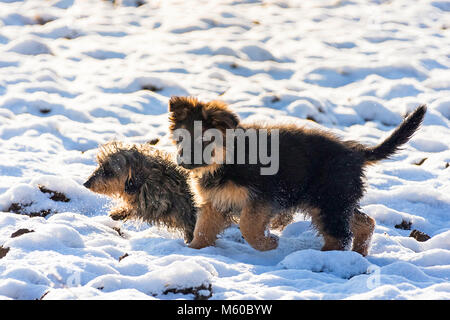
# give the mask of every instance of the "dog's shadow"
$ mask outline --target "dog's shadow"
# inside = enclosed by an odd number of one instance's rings
[[[249,263],[257,265],[276,265],[288,255],[296,251],[311,249],[315,249],[320,250],[323,245],[323,239],[318,235],[316,230],[311,225],[310,221],[297,221],[290,224],[281,232],[270,230],[279,237],[279,244],[276,249],[262,252],[254,249],[244,240],[237,225],[234,225],[227,229],[216,242],[215,248],[222,255],[243,263]]]
[[[158,257],[171,255],[200,256],[214,257],[216,259],[230,262],[230,258],[234,263],[242,263],[265,266],[272,266],[276,265],[288,255],[294,252],[302,250],[311,249],[320,250],[323,244],[323,240],[311,225],[310,221],[296,221],[287,226],[282,232],[270,231],[279,236],[279,246],[273,250],[262,252],[254,249],[244,240],[239,229],[238,225],[233,225],[226,229],[218,238],[215,245],[198,250],[189,248],[182,238],[178,238],[174,235],[173,239],[168,238],[166,233],[163,229],[158,237],[159,232],[155,233],[151,233],[152,237],[130,238],[130,249],[133,251],[143,251],[150,255]]]

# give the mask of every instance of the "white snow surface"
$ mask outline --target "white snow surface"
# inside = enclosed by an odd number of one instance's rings
[[[188,288],[198,288],[211,299],[450,299],[450,5],[449,1],[319,0],[171,0],[119,1],[83,0],[0,0],[0,212],[0,246],[10,249],[0,261],[0,299],[194,299]],[[430,106],[422,128],[397,156],[367,169],[367,191],[361,203],[362,210],[378,221],[368,257],[352,252],[320,252],[322,240],[301,213],[281,234],[279,248],[268,252],[257,252],[243,240],[236,225],[226,230],[214,246],[198,250],[188,248],[179,234],[144,224],[114,222],[106,215],[113,201],[90,192],[81,185],[94,168],[97,146],[112,139],[141,143],[159,137],[161,147],[169,149],[167,102],[171,95],[193,95],[205,100],[222,99],[246,121],[284,121],[331,130],[342,137],[373,145],[382,139],[399,124],[403,116],[424,102]],[[52,213],[44,218],[6,212],[12,203],[29,204],[30,213],[50,209]],[[58,202],[38,190],[38,184],[65,194],[71,201]],[[415,228],[432,237],[420,243],[408,235]],[[404,220],[411,223],[411,231],[394,228]],[[10,238],[19,229],[35,231]]]

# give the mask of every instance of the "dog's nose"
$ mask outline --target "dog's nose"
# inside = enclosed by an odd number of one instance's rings
[[[92,184],[90,179],[88,180],[82,185],[89,189],[91,187],[91,183]]]

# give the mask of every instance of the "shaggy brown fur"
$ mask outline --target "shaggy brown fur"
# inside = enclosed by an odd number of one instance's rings
[[[325,243],[322,250],[343,250],[348,248],[353,241],[353,250],[366,255],[375,224],[374,220],[358,210],[359,201],[363,195],[364,187],[364,167],[386,158],[395,153],[402,144],[406,143],[422,122],[427,106],[421,106],[404,120],[402,124],[382,143],[373,147],[368,147],[354,141],[343,141],[328,132],[303,128],[292,125],[277,125],[241,124],[236,114],[229,110],[225,104],[217,101],[201,102],[194,98],[172,97],[169,103],[170,119],[170,128],[173,134],[179,128],[188,130],[193,137],[195,121],[201,121],[203,132],[213,128],[225,133],[227,129],[241,129],[245,132],[250,129],[267,129],[268,138],[276,128],[279,133],[279,171],[272,175],[260,175],[260,169],[265,166],[259,161],[255,164],[205,163],[179,163],[191,171],[192,184],[200,209],[193,240],[189,247],[198,248],[213,245],[217,234],[225,228],[233,217],[240,215],[240,229],[247,242],[256,249],[264,251],[277,248],[278,239],[266,231],[269,225],[282,228],[291,221],[294,213],[298,210],[304,210],[311,217],[312,222],[323,236]],[[245,159],[249,159],[250,139],[245,139]],[[219,145],[217,149],[226,153],[226,135],[223,134],[223,145]],[[270,139],[267,140],[267,150],[271,150]],[[191,153],[195,149],[191,141]],[[205,142],[201,142],[205,151]],[[262,141],[258,138],[258,145]]]
[[[182,231],[187,242],[192,241],[196,218],[196,208],[193,201],[193,196],[187,182],[188,172],[173,162],[170,155],[147,144],[139,145],[129,145],[119,142],[110,142],[100,147],[97,157],[98,167],[83,185],[94,192],[120,199],[120,204],[111,210],[110,215],[114,220],[133,219],[139,219],[152,224],[161,225]]]

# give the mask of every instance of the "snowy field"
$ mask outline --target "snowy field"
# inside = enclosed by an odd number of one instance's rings
[[[8,299],[450,299],[450,1],[405,0],[205,0],[199,1],[173,0],[117,1],[87,0],[0,0],[0,298]],[[301,213],[281,234],[279,249],[258,253],[243,240],[236,225],[226,230],[215,246],[196,251],[187,247],[179,234],[144,224],[114,222],[107,215],[112,200],[89,192],[82,184],[95,167],[97,146],[112,139],[141,143],[159,137],[161,147],[171,149],[168,138],[167,103],[171,95],[189,95],[226,101],[245,120],[276,120],[323,128],[373,146],[401,122],[402,117],[423,102],[430,106],[423,126],[400,154],[367,170],[367,192],[361,203],[362,210],[378,221],[368,257],[352,252],[320,252],[322,241]],[[409,234],[416,229],[432,237],[426,241],[418,241]]]

